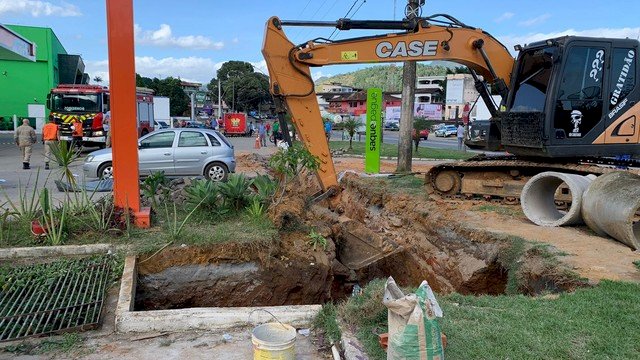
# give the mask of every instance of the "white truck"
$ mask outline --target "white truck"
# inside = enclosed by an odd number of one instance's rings
[[[155,96],[153,100],[153,105],[155,121],[154,126],[155,130],[172,127],[172,123],[170,115],[170,99],[167,97],[159,96]]]

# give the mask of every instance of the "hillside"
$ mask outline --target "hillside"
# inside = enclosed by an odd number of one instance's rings
[[[343,74],[327,77],[322,77],[316,80],[316,90],[319,90],[318,85],[335,82],[354,87],[359,88],[381,87],[385,91],[401,91],[402,66],[391,64],[389,65],[382,65],[374,66]],[[417,76],[444,75],[447,73],[447,69],[451,69],[454,67],[451,63],[441,62],[435,62],[429,65],[423,64],[417,64]]]

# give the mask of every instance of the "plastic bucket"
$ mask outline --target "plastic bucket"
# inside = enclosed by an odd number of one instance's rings
[[[254,352],[254,360],[295,360],[295,350],[296,330],[290,325],[278,323],[268,323],[255,327],[252,332],[252,340]]]

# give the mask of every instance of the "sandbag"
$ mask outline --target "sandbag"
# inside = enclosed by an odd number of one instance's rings
[[[387,356],[387,360],[444,360],[444,351],[440,327],[436,318],[444,316],[438,304],[433,292],[427,282],[423,281],[414,294],[404,294],[391,276],[386,282],[383,303],[388,309],[388,318],[389,332]]]

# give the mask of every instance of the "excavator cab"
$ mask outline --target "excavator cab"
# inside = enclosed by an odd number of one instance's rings
[[[522,48],[517,59],[511,81],[509,95],[506,102],[506,110],[499,118],[501,143],[508,152],[521,156],[565,158],[626,155],[638,153],[640,129],[637,125],[640,107],[636,106],[640,93],[636,83],[638,41],[627,39],[610,39],[567,36],[534,43]]]

